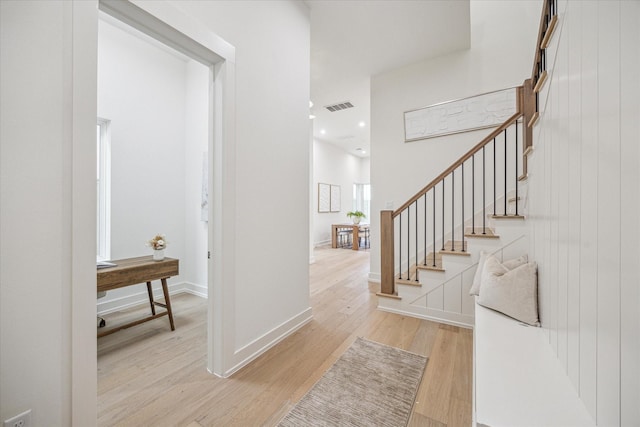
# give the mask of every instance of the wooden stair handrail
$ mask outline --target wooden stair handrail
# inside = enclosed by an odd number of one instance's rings
[[[534,85],[537,83],[538,76],[538,65],[541,55],[541,50],[546,48],[543,43],[548,43],[557,22],[556,14],[552,16],[549,23],[546,22],[545,18],[550,12],[550,0],[544,0],[540,21],[538,36],[536,40],[536,46],[531,77]]]
[[[542,7],[541,16],[539,23],[539,29],[537,39],[536,38],[533,66],[531,77],[535,84],[537,78],[538,68],[538,64],[540,57],[540,47],[546,27],[545,17],[548,12],[549,8],[549,2],[545,0]]]
[[[481,141],[439,175],[426,186],[406,202],[399,208],[392,213],[392,218],[394,218],[401,214],[405,209],[415,202],[439,183],[447,176],[464,162],[469,159],[481,149],[519,119],[523,115],[521,111],[518,111]],[[519,93],[522,86],[518,88]]]

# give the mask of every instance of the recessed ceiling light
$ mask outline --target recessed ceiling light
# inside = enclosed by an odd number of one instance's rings
[[[312,120],[316,118],[316,116],[312,114],[310,114],[309,116],[309,120],[310,119]]]
[[[361,127],[365,127],[365,123],[364,121],[360,121],[358,125]]]
[[[320,133],[324,135],[326,133],[325,129],[321,129],[320,132]]]
[[[312,108],[314,104],[313,103],[310,99],[309,104],[309,108]]]

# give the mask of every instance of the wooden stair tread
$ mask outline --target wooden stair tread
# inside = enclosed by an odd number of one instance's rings
[[[453,245],[451,241],[447,241],[444,246],[445,250],[439,250],[439,254],[445,254],[461,256],[469,256],[467,242],[464,242],[464,247],[462,241],[455,241]]]
[[[409,277],[407,277],[407,272],[403,271],[395,276],[395,283],[400,284],[416,286],[421,286],[417,278],[417,269],[415,264],[410,267],[409,272]],[[402,278],[399,277],[402,276]]]
[[[395,283],[397,284],[413,286],[418,286],[418,287],[422,286],[420,282],[415,280],[415,276],[414,276],[410,279],[400,279],[396,278]]]
[[[442,265],[442,254],[438,253],[435,253],[435,266],[433,265],[434,261],[434,252],[428,252],[426,259],[426,264],[424,258],[417,266],[418,269],[423,270],[436,271],[441,272],[445,271]]]
[[[497,220],[504,219],[517,219],[524,220],[525,218],[524,216],[520,215],[511,215],[497,214],[495,215],[489,215],[490,218],[495,219],[499,219]]]
[[[429,260],[427,265],[422,264],[417,267],[417,268],[421,270],[432,271],[443,272],[446,270],[440,266],[439,267],[437,261],[435,267],[431,264],[429,264]]]
[[[470,253],[466,251],[456,250],[455,251],[449,250],[441,250],[440,253],[451,255],[462,256],[470,256]]]
[[[472,233],[473,229],[469,228],[465,231],[465,237],[476,238],[499,238],[499,235],[495,234],[494,230],[488,227],[485,227],[484,232],[483,234],[483,230],[482,227],[476,227],[475,232],[476,233]]]

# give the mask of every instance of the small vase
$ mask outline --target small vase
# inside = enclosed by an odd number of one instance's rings
[[[355,217],[352,217],[353,224],[356,225],[360,223],[361,219],[361,217],[353,216]]]
[[[156,261],[162,261],[164,258],[164,249],[154,249],[153,254],[153,260]]]

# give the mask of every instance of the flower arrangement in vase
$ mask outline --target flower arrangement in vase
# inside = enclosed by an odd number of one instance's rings
[[[151,247],[153,250],[153,261],[160,261],[164,259],[164,249],[166,248],[167,242],[164,234],[157,234],[147,242],[147,246]]]

